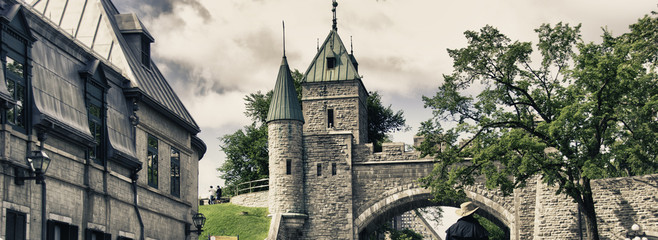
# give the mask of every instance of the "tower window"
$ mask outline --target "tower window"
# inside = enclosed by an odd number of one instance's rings
[[[336,58],[334,57],[327,57],[326,59],[327,69],[332,69],[336,67]]]
[[[337,171],[336,166],[337,168],[336,163],[332,163],[332,175],[336,175]]]
[[[334,110],[332,109],[328,109],[327,112],[327,127],[329,128],[333,128],[334,126]]]
[[[291,160],[286,160],[286,174],[289,175],[290,175],[292,171],[291,170]]]
[[[322,174],[322,167],[321,163],[317,163],[316,167],[317,169],[317,176],[321,176]]]

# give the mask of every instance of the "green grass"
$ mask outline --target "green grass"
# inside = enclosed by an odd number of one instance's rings
[[[199,212],[203,213],[207,218],[203,233],[199,239],[208,239],[208,236],[239,236],[239,240],[262,240],[267,238],[270,223],[270,219],[267,215],[269,214],[267,208],[256,208],[244,207],[227,203],[222,204],[206,205],[199,206]],[[247,211],[246,215],[240,214]]]

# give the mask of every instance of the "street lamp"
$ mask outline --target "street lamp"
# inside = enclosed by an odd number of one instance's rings
[[[625,240],[648,240],[647,236],[646,236],[645,232],[641,231],[640,232],[640,227],[638,224],[634,224],[631,226],[631,230],[626,233],[626,237]]]
[[[24,170],[17,168],[16,173],[15,183],[18,185],[23,185],[25,180],[36,180],[36,184],[44,184],[45,174],[50,164],[51,159],[47,155],[42,149],[37,151],[32,151],[31,155],[27,157],[27,163],[30,172],[28,176],[24,176]],[[30,176],[32,172],[35,176]]]
[[[41,203],[42,211],[42,239],[46,239],[47,232],[46,197],[46,189],[45,174],[50,164],[51,159],[47,155],[43,150],[43,144],[38,151],[32,151],[31,155],[27,157],[26,161],[30,172],[28,176],[24,176],[24,169],[16,167],[15,171],[16,175],[15,180],[16,185],[23,185],[25,180],[35,180],[36,184],[41,184],[42,196],[42,205]],[[41,138],[42,144],[45,138]],[[33,172],[35,176],[31,176]]]
[[[186,229],[186,235],[192,232],[199,234],[204,231],[202,229],[205,224],[206,218],[202,213],[197,213],[193,215],[192,219],[194,224],[196,228],[196,230],[193,230],[189,229],[189,225],[188,224],[188,229]]]

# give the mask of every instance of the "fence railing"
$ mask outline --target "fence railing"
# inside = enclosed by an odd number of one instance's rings
[[[265,179],[261,179],[242,183],[238,184],[236,188],[235,193],[236,196],[240,194],[247,193],[269,190],[269,178],[263,178]]]

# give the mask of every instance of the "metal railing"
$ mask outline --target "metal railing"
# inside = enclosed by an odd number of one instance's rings
[[[248,193],[269,190],[269,178],[263,178],[265,179],[261,179],[247,182],[241,183],[236,186],[235,194],[236,196],[243,193]]]

